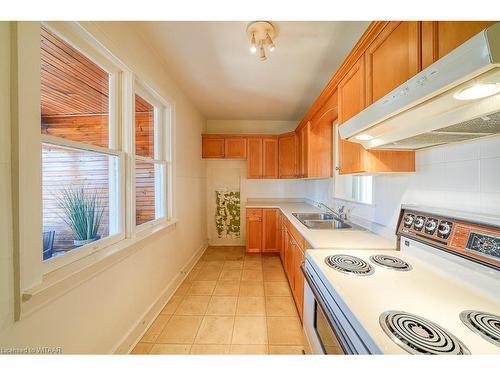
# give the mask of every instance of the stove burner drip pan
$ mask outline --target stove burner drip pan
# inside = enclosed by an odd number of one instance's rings
[[[332,255],[325,258],[325,263],[332,268],[343,273],[360,276],[365,276],[373,274],[374,270],[372,266],[368,263],[362,259],[354,256],[348,255],[340,254],[338,255]]]
[[[470,354],[470,352],[464,344],[456,337],[440,326],[426,319],[416,315],[401,311],[387,311],[382,313],[379,319],[380,324],[385,333],[399,346],[411,354],[418,354],[439,355],[443,354],[454,355],[459,355]]]
[[[393,256],[387,255],[373,255],[368,259],[374,263],[383,267],[388,268],[395,270],[402,271],[409,271],[412,269],[411,265],[404,261],[399,258]]]
[[[500,347],[500,316],[480,311],[467,310],[460,313],[460,318],[463,323],[470,329],[475,333],[479,335],[491,343],[495,345]]]

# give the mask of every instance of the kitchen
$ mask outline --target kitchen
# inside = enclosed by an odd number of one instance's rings
[[[454,354],[465,355],[500,354],[500,125],[500,21],[405,20],[373,21],[275,21],[270,17],[265,21],[0,21],[2,45],[2,98],[2,121],[11,125],[2,129],[2,202],[6,202],[2,220],[2,269],[6,279],[2,300],[0,347],[3,354],[30,353],[33,347],[46,347],[65,354],[149,354],[246,355],[284,354],[295,358],[350,354]],[[92,224],[74,218],[83,211]]]

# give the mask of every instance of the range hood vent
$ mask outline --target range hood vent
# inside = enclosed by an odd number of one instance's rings
[[[500,133],[500,92],[486,97],[470,100],[464,100],[458,96],[466,90],[483,84],[500,90],[500,23],[496,23],[472,38],[424,70],[338,127],[340,136],[344,139],[362,144],[366,149],[391,149],[414,150],[449,143],[463,141]]]
[[[481,137],[500,133],[500,111],[491,115],[480,117],[436,130],[421,134],[384,145],[384,148],[391,149],[403,149],[416,150],[433,146],[449,143],[459,142],[473,139]]]

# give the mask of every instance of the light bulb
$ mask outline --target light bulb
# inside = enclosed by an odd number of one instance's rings
[[[472,100],[482,98],[493,95],[500,92],[500,83],[488,83],[486,84],[475,84],[461,90],[454,94],[454,98],[460,100]]]
[[[252,34],[250,50],[250,51],[253,55],[257,50],[255,38],[255,34],[253,32]]]
[[[260,56],[259,56],[261,61],[262,61],[266,60],[266,56],[264,47],[263,43],[260,43]]]
[[[268,33],[266,33],[266,43],[268,44],[269,48],[269,49],[272,53],[274,51],[276,47],[273,42],[273,41]]]

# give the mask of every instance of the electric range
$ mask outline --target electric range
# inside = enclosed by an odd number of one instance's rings
[[[403,207],[398,225],[400,250],[356,250],[344,249],[307,251],[303,269],[305,276],[304,315],[304,330],[313,353],[355,354],[500,354],[500,268],[500,229],[493,225],[477,221],[471,222],[461,213]],[[422,228],[416,220],[417,216],[424,221]],[[408,216],[413,214],[413,220],[409,224]]]

